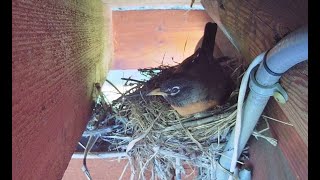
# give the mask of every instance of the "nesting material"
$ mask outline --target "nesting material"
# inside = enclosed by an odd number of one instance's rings
[[[189,164],[195,167],[200,167],[204,170],[210,171],[215,166],[214,162],[221,152],[227,140],[227,136],[231,128],[235,125],[236,113],[236,106],[227,105],[208,112],[203,113],[187,118],[180,118],[178,114],[167,104],[163,103],[160,98],[151,97],[153,98],[145,98],[140,101],[126,101],[124,106],[126,106],[121,117],[127,116],[130,120],[126,125],[127,130],[133,132],[132,138],[127,147],[126,151],[129,155],[131,159],[132,171],[140,180],[147,170],[152,174],[152,171],[162,179],[170,179],[174,174],[176,168],[183,168],[181,164]],[[181,162],[177,164],[177,160]]]
[[[236,116],[237,89],[232,93],[227,103],[214,109],[187,117],[182,117],[160,96],[145,96],[148,92],[156,87],[170,76],[177,66],[170,67],[161,65],[160,67],[144,69],[138,70],[143,74],[152,78],[146,82],[125,77],[126,85],[132,86],[132,88],[110,104],[105,99],[100,90],[98,94],[100,105],[95,107],[92,121],[88,123],[87,129],[92,131],[87,131],[83,134],[91,135],[99,133],[102,140],[110,143],[108,151],[117,151],[126,152],[128,156],[132,179],[171,179],[174,177],[179,180],[182,174],[186,175],[184,167],[188,167],[194,170],[193,173],[197,173],[197,179],[214,179],[215,175],[215,170],[220,165],[215,161],[219,158],[224,147],[229,138],[230,133],[235,124]],[[217,60],[231,76],[238,88],[244,70],[242,63],[239,59],[223,57]]]
[[[109,150],[114,151],[126,151],[128,155],[132,179],[144,179],[148,177],[152,179],[158,178],[163,179],[170,179],[175,176],[178,180],[185,171],[184,167],[188,166],[194,169],[198,179],[213,179],[215,170],[219,166],[216,162],[222,151],[232,129],[235,124],[236,114],[237,88],[232,94],[226,104],[210,110],[187,117],[180,117],[178,113],[160,96],[144,96],[147,92],[157,86],[163,81],[168,78],[176,67],[161,66],[157,68],[140,69],[141,73],[152,78],[148,81],[144,82],[127,78],[127,83],[133,87],[118,99],[112,102],[112,113],[108,115],[106,124],[112,124],[113,129],[102,135],[102,139],[111,143]],[[243,68],[239,59],[235,59],[223,57],[219,59],[221,64],[234,80],[238,88]]]

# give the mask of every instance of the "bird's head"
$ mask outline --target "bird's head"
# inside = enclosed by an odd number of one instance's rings
[[[160,88],[158,88],[153,90],[147,94],[148,96],[155,95],[160,95],[164,97],[168,102],[170,104],[176,106],[183,106],[189,103],[195,102],[202,98],[203,97],[200,97],[203,91],[204,90],[200,91],[202,86],[196,81],[185,77],[174,77],[160,84]]]

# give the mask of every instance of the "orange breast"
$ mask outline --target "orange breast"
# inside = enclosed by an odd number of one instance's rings
[[[187,105],[182,107],[172,106],[181,116],[186,116],[197,113],[202,112],[219,104],[217,103],[219,102],[212,100],[211,101],[201,102],[194,103],[190,104]]]

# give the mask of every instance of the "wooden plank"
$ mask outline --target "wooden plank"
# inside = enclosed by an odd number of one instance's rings
[[[131,175],[130,166],[127,167],[125,171],[124,170],[124,169],[128,162],[128,160],[124,159],[120,160],[116,159],[87,159],[87,166],[90,172],[92,179],[105,180],[114,180],[119,179],[122,173],[123,173],[123,175],[122,179],[130,179],[130,173]],[[65,172],[63,177],[62,180],[68,180],[72,179],[83,180],[87,180],[86,176],[85,175],[81,169],[83,165],[83,160],[81,159],[71,159],[68,167]]]
[[[254,180],[292,180],[296,179],[295,175],[289,167],[288,162],[282,152],[279,146],[274,146],[264,139],[260,138],[258,140],[253,137],[252,136],[248,143],[250,144],[249,149],[249,154],[250,158],[249,162],[253,165],[252,178]],[[273,137],[270,131],[262,133],[269,137]],[[263,127],[265,128],[265,124]]]
[[[306,14],[308,9],[305,2],[296,0],[292,2],[286,1],[276,2],[272,3],[258,0],[250,1],[235,1],[231,0],[223,2],[223,10],[216,1],[209,1],[203,0],[202,2],[205,8],[208,9],[208,13],[216,22],[222,26],[222,29],[231,35],[230,37],[238,47],[248,63],[255,57],[262,52],[270,48],[287,33],[308,22]],[[308,95],[307,91],[308,85],[307,80],[308,82],[307,70],[307,66],[305,62],[305,65],[294,68],[284,75],[280,81],[287,91],[290,98],[289,102],[281,107],[294,125],[306,145],[308,140],[307,129],[308,116],[307,99]],[[302,9],[297,9],[299,5]],[[304,70],[304,73],[299,72]],[[289,9],[284,7],[290,7]]]
[[[291,1],[287,0],[279,2],[275,0],[271,1],[255,0],[226,0],[219,4],[217,1],[202,0],[201,2],[212,19],[220,25],[220,27],[224,32],[232,37],[231,40],[245,58],[249,61],[262,52],[272,47],[280,39],[289,32],[292,31],[301,26],[308,23],[307,15],[308,11],[307,3],[302,0],[297,0]]]
[[[131,172],[130,169],[130,163],[126,169],[125,168],[128,162],[128,159],[120,159],[122,160],[114,159],[87,159],[87,165],[89,169],[92,179],[105,180],[115,180],[119,179],[122,173],[123,173],[122,179],[126,180],[130,179]],[[64,174],[62,180],[68,180],[72,179],[81,180],[87,180],[86,176],[81,169],[83,164],[83,159],[71,159],[69,165]],[[191,180],[196,178],[197,173],[196,169],[194,169],[188,165],[184,165],[185,173],[186,174],[182,174],[182,180]],[[151,179],[151,173],[148,169],[145,173],[145,179]],[[139,177],[139,172],[135,176],[137,180],[138,175]]]
[[[286,125],[273,121],[269,121],[271,128],[272,133],[274,137],[278,140],[278,145],[281,149],[288,162],[290,168],[291,168],[297,179],[307,179],[308,175],[308,148],[303,141],[301,137],[297,132],[294,127]],[[272,99],[269,102],[266,109],[265,108],[265,113],[269,116],[282,121],[290,123],[289,119],[287,117],[276,101]]]
[[[284,76],[280,79],[280,83],[287,92],[289,97],[288,103],[284,104],[278,104],[283,111],[283,112],[288,118],[291,124],[293,124],[297,132],[303,140],[304,144],[308,147],[308,63],[304,62],[298,65],[297,65],[284,74]]]
[[[177,6],[190,6],[191,2],[191,0],[190,1],[180,0],[102,0],[102,2],[112,8],[130,7],[150,7]],[[194,4],[192,5],[200,5],[200,0],[195,0]]]
[[[177,64],[174,62],[180,62],[193,53],[196,48],[200,46],[205,24],[212,20],[205,11],[197,11],[169,10],[165,11],[161,10],[150,10],[146,11],[113,11],[113,28],[115,51],[115,59],[113,69],[134,69],[144,67],[158,66],[162,61],[167,64],[172,65]],[[231,57],[240,57],[239,53],[220,29],[218,28],[214,53],[216,57],[227,55]],[[145,34],[153,35],[149,38],[145,38]],[[186,49],[183,48],[187,40]],[[131,28],[130,32],[126,31]],[[129,23],[122,23],[125,21]],[[174,61],[171,60],[173,56]],[[161,28],[160,30],[156,28]]]
[[[249,64],[256,56],[272,47],[282,38],[288,33],[298,28],[303,25],[308,23],[308,9],[307,2],[303,0],[287,0],[279,1],[273,0],[269,1],[257,0],[226,0],[218,3],[218,1],[202,0],[201,2],[210,16],[219,26],[244,57]],[[272,130],[279,141],[279,146],[288,161],[288,163],[298,178],[305,179],[307,176],[307,169],[308,127],[308,95],[307,91],[308,87],[308,69],[307,62],[288,71],[282,78],[280,82],[286,90],[289,96],[289,101],[284,105],[279,105],[272,100],[273,103],[269,103],[268,107],[270,116],[276,118],[283,120],[289,121],[295,126],[290,128],[286,127],[278,123],[272,123]]]
[[[37,2],[29,0],[12,0],[12,7],[12,176],[12,180],[31,179],[61,179],[77,143],[90,116],[91,106],[91,95],[94,83],[104,81],[108,62],[102,62],[109,59],[105,46],[104,37],[105,28],[103,16],[103,4],[98,0],[88,1],[84,0],[74,1],[69,0],[63,1],[56,1],[42,0]]]
[[[176,62],[180,62],[192,54],[198,42],[202,37],[205,24],[209,21],[212,21],[205,11],[162,10],[151,10],[147,11],[113,11],[113,22],[114,46],[115,50],[114,63],[111,69],[134,69],[146,67],[155,67],[160,65],[162,61],[166,64],[172,65]],[[187,42],[185,47],[186,40]]]

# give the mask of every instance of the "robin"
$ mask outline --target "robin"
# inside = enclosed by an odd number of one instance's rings
[[[220,64],[216,62],[213,53],[215,42],[215,38],[217,30],[217,24],[210,22],[206,24],[201,47],[196,50],[195,53],[186,59],[176,68],[171,76],[163,82],[161,83],[159,88],[153,90],[146,95],[159,95],[163,96],[174,109],[182,116],[187,116],[207,110],[216,106],[224,104],[229,97],[234,87],[233,82],[229,76],[224,71]]]

